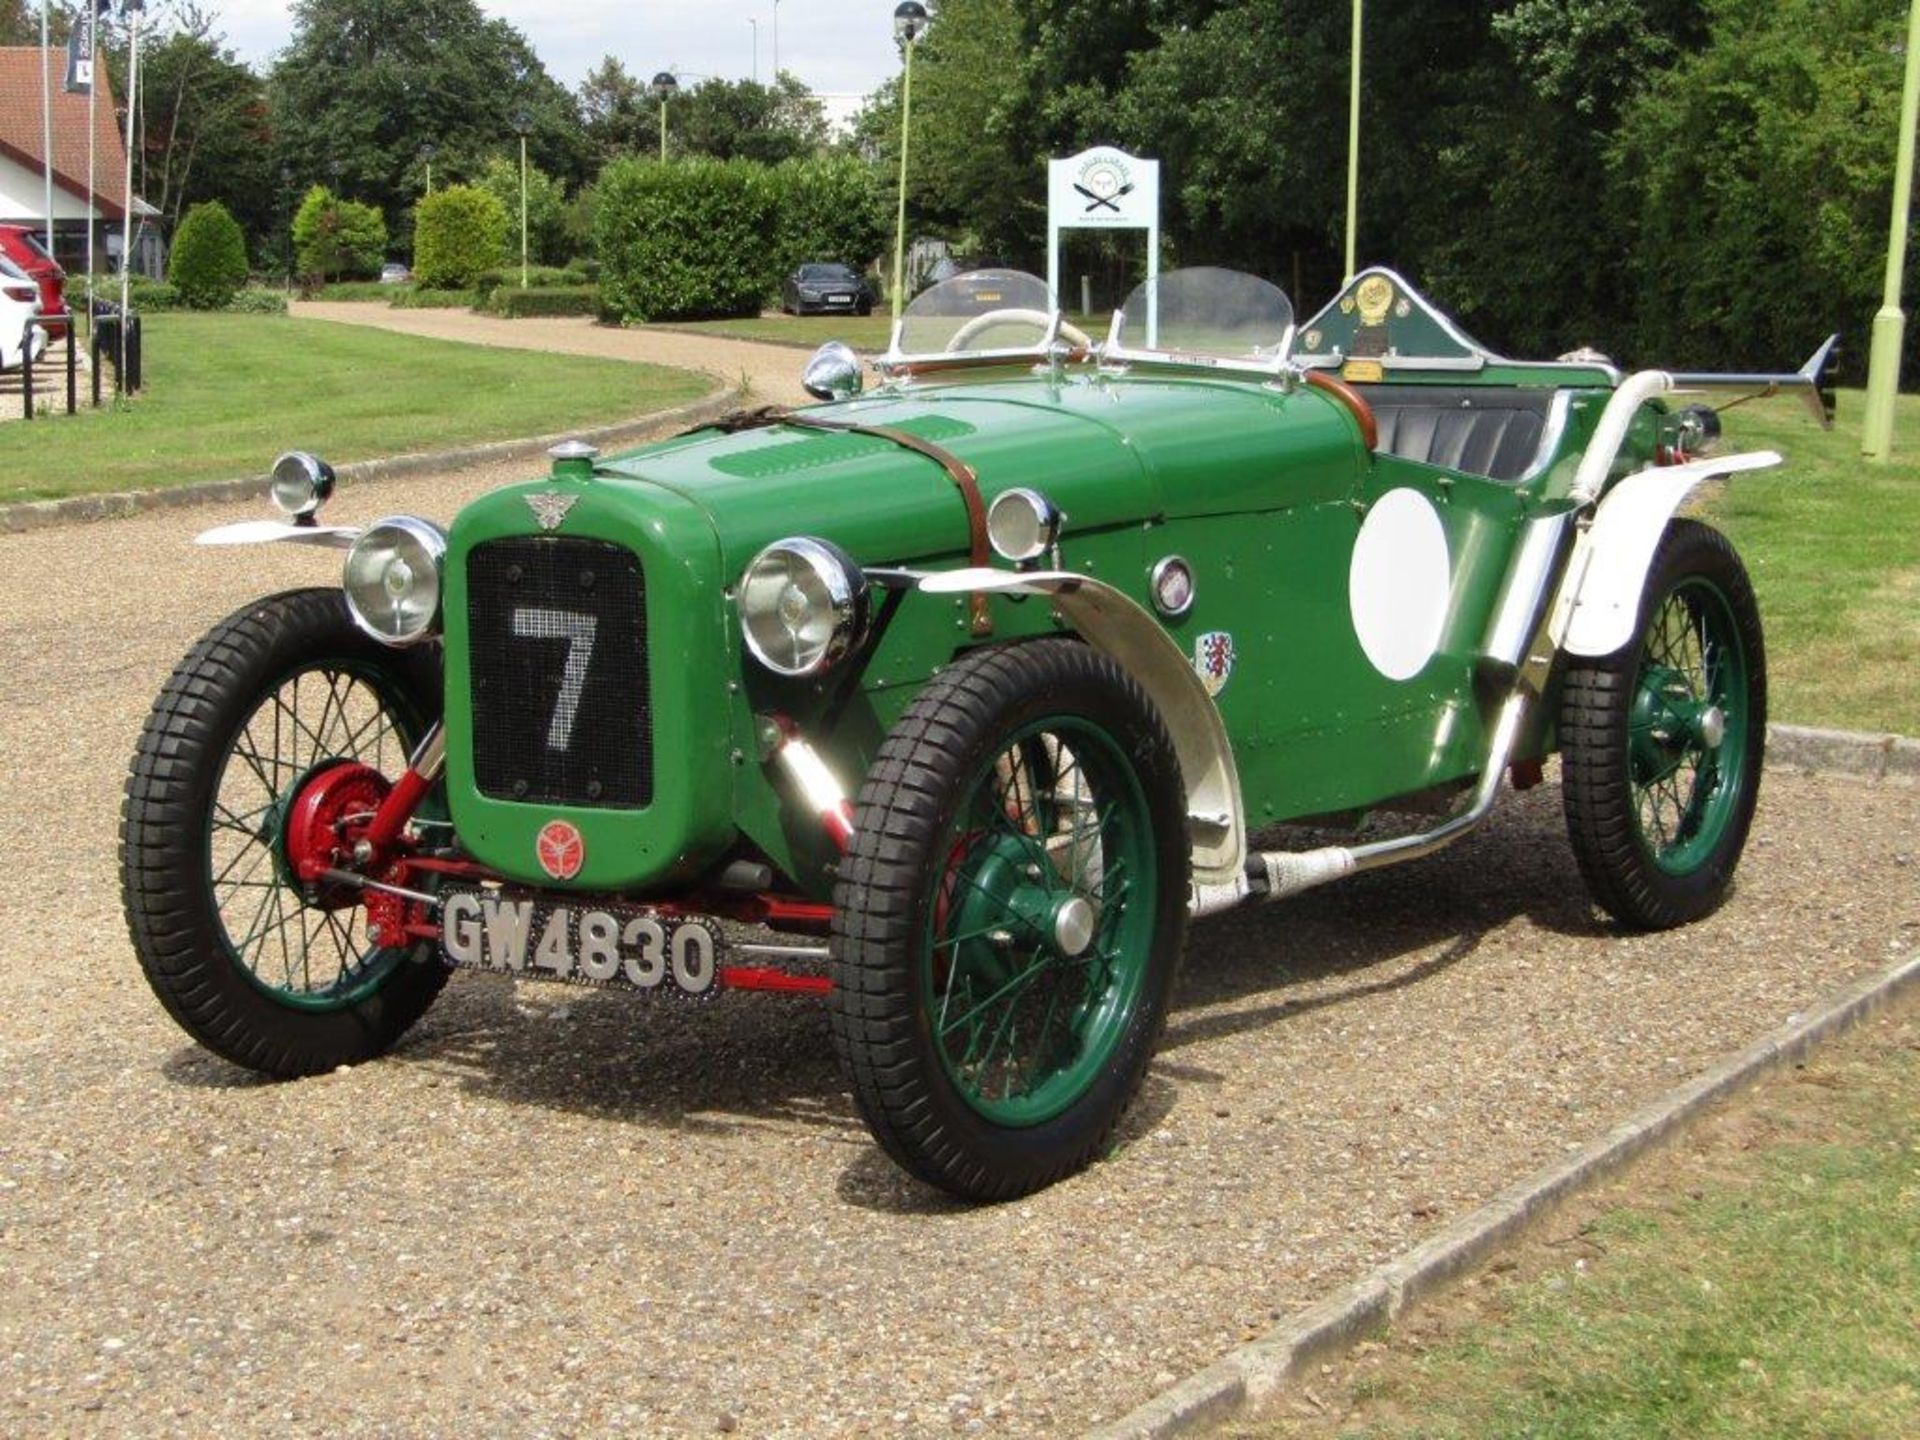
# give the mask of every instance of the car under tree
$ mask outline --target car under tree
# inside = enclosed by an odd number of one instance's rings
[[[1503,784],[1534,785],[1558,753],[1571,844],[1596,901],[1628,928],[1682,925],[1721,905],[1745,843],[1765,760],[1766,655],[1751,583],[1726,539],[1677,510],[1703,481],[1779,463],[1777,454],[1716,454],[1717,416],[1679,392],[1800,392],[1824,421],[1826,346],[1798,373],[1624,376],[1601,356],[1514,362],[1474,342],[1395,273],[1371,269],[1302,326],[1275,286],[1223,270],[1177,271],[1135,294],[1098,340],[1065,322],[1039,280],[996,271],[990,311],[965,276],[915,299],[867,391],[853,352],[828,345],[806,368],[820,406],[747,412],[614,459],[561,445],[548,476],[495,490],[441,525],[408,515],[353,529],[318,523],[332,472],[299,453],[276,466],[274,494],[291,519],[228,526],[201,539],[344,548],[344,583],[262,598],[212,629],[163,688],[133,759],[123,820],[123,888],[134,947],[161,1003],[207,1048],[260,1073],[295,1077],[373,1058],[397,1042],[457,967],[624,989],[684,1002],[742,989],[819,997],[856,1103],[880,1145],[910,1172],[963,1197],[1004,1200],[1052,1183],[1098,1158],[1148,1067],[1192,918],[1429,855],[1481,823]],[[1258,851],[1249,837],[1284,822],[1350,831],[1347,842]]]

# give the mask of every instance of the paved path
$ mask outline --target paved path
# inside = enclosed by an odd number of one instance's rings
[[[485,345],[646,362],[703,371],[723,381],[736,382],[745,377],[751,389],[744,404],[803,403],[808,399],[798,380],[805,359],[792,348],[671,331],[611,328],[583,318],[505,320],[461,310],[397,309],[380,302],[295,302],[291,308],[298,317],[377,327],[413,335]]]

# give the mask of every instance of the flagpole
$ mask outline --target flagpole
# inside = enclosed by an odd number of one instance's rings
[[[95,270],[95,224],[98,208],[96,169],[96,123],[98,52],[98,0],[86,0],[88,63],[88,187],[86,257],[87,275],[86,300],[88,315],[87,335],[91,342],[94,327],[93,310]]]
[[[119,336],[119,365],[115,384],[125,394],[131,266],[133,261],[134,227],[134,199],[133,190],[134,158],[138,121],[138,57],[140,4],[130,2],[125,8],[129,23],[129,68],[127,101],[125,211],[123,219],[123,242]]]
[[[51,0],[42,0],[40,22],[42,62],[44,174],[46,229],[46,245],[49,258],[55,258],[53,199],[52,132],[49,14]]]

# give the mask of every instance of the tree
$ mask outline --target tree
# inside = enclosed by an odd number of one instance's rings
[[[585,177],[588,151],[572,96],[549,76],[523,35],[506,22],[487,19],[473,0],[414,0],[403,7],[390,0],[296,0],[293,37],[275,65],[270,84],[273,120],[282,138],[282,152],[298,176],[328,174],[339,164],[339,184],[381,207],[391,225],[402,226],[424,181],[422,147],[434,145],[436,177],[474,177],[513,132],[513,116],[524,109],[531,119],[530,153],[543,170],[570,183]]]
[[[883,250],[887,237],[884,198],[873,168],[850,154],[787,161],[773,172],[778,202],[776,271],[783,275],[806,261],[839,260],[861,270]]]
[[[421,286],[460,290],[471,286],[480,274],[501,265],[506,258],[509,215],[499,199],[487,189],[465,186],[450,186],[422,199],[416,210],[415,228],[414,273]]]
[[[551,177],[530,164],[527,176],[527,208],[529,251],[535,263],[558,264],[567,258],[566,200],[559,184]],[[478,184],[498,200],[507,219],[507,247],[509,258],[517,256],[521,203],[521,175],[517,155],[511,158],[497,155],[488,159]]]
[[[193,203],[220,200],[259,243],[277,231],[280,220],[265,84],[225,46],[212,14],[189,2],[158,17],[172,29],[143,32],[141,67],[142,115],[141,196],[175,223]],[[102,45],[118,94],[125,94],[125,46],[121,43]]]
[[[326,281],[343,276],[368,276],[377,273],[384,259],[388,231],[380,212],[369,205],[337,198],[327,187],[316,185],[309,190],[293,221],[292,234],[300,273]]]
[[[628,72],[620,60],[609,54],[584,78],[576,93],[585,133],[599,164],[620,155],[640,152],[655,142],[657,117],[643,84]]]
[[[222,203],[209,200],[191,208],[175,232],[169,260],[168,278],[187,308],[212,310],[226,307],[248,278],[247,250],[241,227]]]
[[[623,322],[755,315],[776,284],[775,227],[778,201],[769,169],[752,163],[697,157],[668,163],[621,158],[607,165],[597,186],[594,225],[603,310]]]
[[[771,164],[817,152],[828,139],[823,106],[804,84],[784,71],[770,86],[750,81],[705,80],[670,105],[669,124],[670,143],[679,151],[727,159],[745,159]]]

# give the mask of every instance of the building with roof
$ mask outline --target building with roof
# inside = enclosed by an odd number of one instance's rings
[[[56,258],[70,273],[88,270],[86,248],[89,214],[94,222],[95,270],[117,270],[122,246],[127,155],[106,66],[95,66],[92,113],[93,185],[89,185],[89,97],[65,90],[66,51],[58,47],[44,53],[52,94],[53,220]],[[41,47],[0,47],[0,222],[43,227],[47,224]],[[135,196],[135,273],[160,274],[164,257],[156,210]]]

